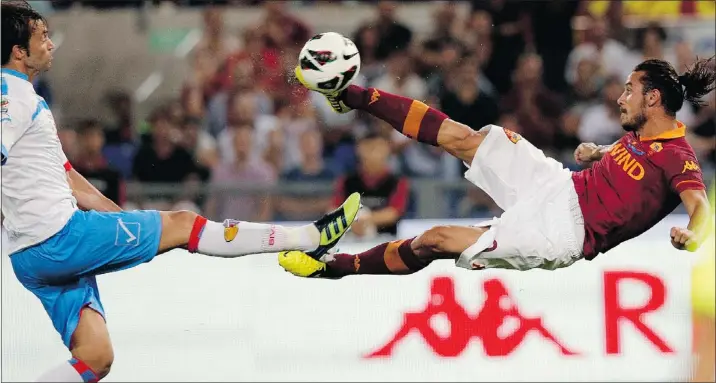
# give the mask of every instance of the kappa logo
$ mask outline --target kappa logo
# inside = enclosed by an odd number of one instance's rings
[[[376,102],[380,99],[380,94],[378,90],[376,89],[374,89],[371,95],[371,98],[368,105],[371,105]]]
[[[536,332],[543,338],[553,344],[562,355],[578,355],[579,353],[568,348],[544,326],[542,318],[536,317],[530,318],[522,315],[510,296],[508,289],[500,280],[495,278],[484,281],[482,286],[485,293],[485,300],[481,309],[476,315],[472,316],[456,299],[454,281],[449,277],[438,277],[432,280],[430,291],[430,299],[423,311],[405,313],[402,326],[386,344],[364,357],[369,358],[388,357],[392,355],[397,345],[413,332],[417,332],[434,352],[443,357],[457,357],[465,350],[473,338],[480,338],[486,355],[492,357],[507,356],[516,350],[530,332]],[[445,315],[450,325],[451,331],[448,337],[440,336],[431,325],[431,319],[438,315]],[[499,329],[508,318],[516,319],[520,325],[510,334],[505,336],[499,335]],[[504,301],[508,301],[510,305],[503,305]]]
[[[515,144],[522,139],[522,136],[506,128],[503,128],[504,131],[509,140]]]
[[[238,234],[240,221],[235,220],[231,219],[226,219],[223,224],[224,228],[224,238],[226,242],[230,242],[234,240]]]
[[[685,161],[684,166],[682,170],[682,174],[686,172],[687,171],[699,171],[700,169],[698,165],[697,165],[695,161]]]
[[[658,142],[655,142],[650,145],[650,149],[654,152],[659,152],[664,149],[662,144]]]

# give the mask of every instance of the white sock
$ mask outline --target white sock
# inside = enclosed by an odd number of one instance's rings
[[[64,363],[49,370],[43,374],[38,378],[37,382],[75,382],[79,383],[84,382],[97,382],[97,376],[84,363],[73,358],[72,360],[64,362]]]
[[[196,249],[201,254],[223,257],[235,257],[252,254],[269,253],[292,250],[309,251],[315,250],[319,246],[320,240],[320,234],[317,228],[312,224],[296,227],[290,227],[242,221],[227,220],[222,223],[207,220],[203,228],[198,234],[198,243]]]

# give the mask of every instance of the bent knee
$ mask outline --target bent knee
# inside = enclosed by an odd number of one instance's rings
[[[198,216],[198,214],[194,212],[187,210],[181,210],[177,211],[162,212],[161,214],[164,220],[174,226],[179,225],[186,225],[191,226],[194,222]]]
[[[99,342],[85,345],[74,350],[72,352],[73,357],[80,360],[86,364],[97,376],[100,379],[104,377],[110,372],[114,359],[114,353],[110,342]]]

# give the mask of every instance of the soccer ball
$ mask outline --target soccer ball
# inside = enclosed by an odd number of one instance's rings
[[[296,74],[306,86],[314,90],[325,93],[336,93],[345,89],[358,74],[360,70],[360,55],[356,46],[351,40],[336,32],[325,32],[312,37],[303,47],[299,55],[299,63]]]

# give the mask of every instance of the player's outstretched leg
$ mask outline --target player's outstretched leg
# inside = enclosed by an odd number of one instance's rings
[[[456,259],[464,252],[476,243],[482,234],[486,232],[488,228],[453,226],[437,226],[414,238],[383,243],[364,252],[355,255],[342,253],[336,254],[328,254],[318,257],[299,251],[288,251],[279,253],[279,264],[287,271],[295,275],[303,277],[339,278],[349,275],[364,274],[393,274],[398,275],[414,273],[424,268],[435,259]]]
[[[308,89],[319,92],[327,98],[332,108],[338,113],[346,113],[354,109],[364,111],[390,124],[393,128],[409,138],[434,146],[440,147],[452,155],[467,163],[471,164],[478,147],[490,129],[472,130],[483,127],[470,127],[449,119],[445,113],[429,106],[422,102],[373,88],[365,88],[355,85],[350,85],[340,93],[334,94],[327,94],[323,91],[311,88],[302,78],[300,70],[297,66],[295,73],[296,79]]]
[[[162,233],[158,252],[184,247],[191,252],[197,252],[206,255],[231,258],[250,254],[269,253],[290,250],[300,250],[321,256],[331,249],[348,230],[352,224],[361,206],[359,193],[352,193],[340,207],[311,224],[297,227],[289,227],[278,225],[240,221],[228,219],[222,223],[211,221],[195,213],[186,211],[174,212],[162,212]]]

